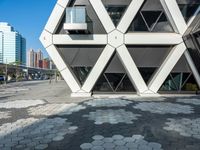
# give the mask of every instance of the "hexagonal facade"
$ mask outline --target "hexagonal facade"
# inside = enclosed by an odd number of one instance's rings
[[[88,0],[58,0],[56,5],[41,35],[40,39],[52,59],[61,73],[64,79],[72,91],[72,96],[90,96],[95,93],[108,93],[112,94],[119,93],[135,93],[141,95],[173,92],[178,93],[187,91],[192,92],[199,90],[200,84],[200,78],[198,70],[189,54],[182,37],[188,28],[200,11],[200,2],[196,1],[193,2],[178,0]]]

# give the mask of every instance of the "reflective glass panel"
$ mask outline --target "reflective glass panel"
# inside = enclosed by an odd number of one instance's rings
[[[132,22],[128,30],[128,32],[174,32],[174,31],[164,12],[164,10],[160,2],[160,0],[146,0],[144,4],[142,6],[140,10]]]
[[[120,6],[112,5],[108,5],[110,6],[106,6],[107,11],[112,20],[115,25],[117,25],[119,22],[125,11],[127,6],[123,6],[119,5]]]
[[[66,9],[66,23],[85,23],[86,21],[86,11],[85,7],[69,7],[67,8]]]

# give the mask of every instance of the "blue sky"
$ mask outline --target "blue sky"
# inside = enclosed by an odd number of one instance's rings
[[[7,22],[14,27],[17,31],[21,33],[24,38],[25,36],[27,43],[27,50],[31,48],[36,49],[34,50],[40,49],[43,51],[46,56],[47,56],[46,50],[44,49],[39,40],[39,37],[51,13],[57,1],[58,0],[0,0],[0,22]]]

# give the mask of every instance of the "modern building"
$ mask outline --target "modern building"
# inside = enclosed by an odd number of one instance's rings
[[[3,34],[4,33],[0,32],[0,63],[3,63],[3,43],[2,45],[3,41]]]
[[[50,69],[50,60],[46,58],[47,59],[39,60],[39,68],[48,69]]]
[[[40,66],[40,65],[39,61],[42,60],[43,60],[43,54],[41,50],[39,50],[36,52],[32,49],[31,48],[28,52],[28,61],[27,59],[28,63],[27,65],[30,67],[39,68]]]
[[[19,62],[22,64],[26,64],[26,42],[25,38],[23,38],[21,34],[14,30],[14,28],[7,23],[1,22],[0,23],[0,63],[12,63]]]
[[[23,65],[26,65],[26,57],[27,53],[26,48],[26,39],[22,37],[21,40],[21,61]]]
[[[42,60],[43,60],[43,54],[41,50],[38,50],[38,51],[34,53],[34,67],[38,68],[39,66],[39,61]]]
[[[45,59],[41,61],[43,61],[43,68],[45,69],[49,69],[50,67],[50,60],[49,59]]]
[[[35,53],[33,49],[31,49],[28,51],[27,58],[27,66],[30,67],[34,67],[35,62],[34,64],[34,62],[35,58],[34,60],[35,54]]]
[[[37,58],[37,62],[36,60],[37,64],[37,67],[39,67],[39,61],[42,60],[43,60],[43,54],[41,50],[38,50],[38,52],[36,52]]]
[[[200,12],[200,0],[58,0],[56,5],[41,35],[40,39],[52,59],[68,85],[72,92],[72,96],[90,96],[96,93],[123,94],[134,93],[140,95],[152,95],[166,93],[194,93],[200,89],[200,73],[198,60],[191,56],[191,51],[185,39],[187,31],[191,25],[196,26],[193,22]],[[195,52],[200,52],[195,49]]]

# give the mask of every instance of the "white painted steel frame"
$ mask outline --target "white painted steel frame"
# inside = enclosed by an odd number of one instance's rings
[[[58,27],[65,12],[66,7],[68,6],[69,0],[58,0],[58,1],[40,37],[41,42],[44,46],[68,85],[72,91],[72,96],[89,96],[92,89],[108,63],[112,56],[116,51],[130,79],[138,93],[138,94],[142,94],[149,93],[153,94],[157,93],[159,89],[176,64],[183,54],[185,54],[186,58],[195,77],[200,87],[200,77],[193,62],[191,58],[186,50],[186,46],[183,42],[182,36],[198,12],[196,12],[187,25],[185,21],[177,4],[176,0],[160,0],[166,14],[172,26],[177,33],[126,33],[128,28],[143,4],[145,0],[132,0],[126,11],[124,15],[116,28],[113,23],[101,0],[89,0],[90,4],[94,9],[98,17],[106,31],[108,35],[68,35],[69,34],[61,35],[55,34]],[[82,87],[71,70],[70,66],[66,64],[56,48],[56,45],[106,45],[103,51]],[[160,67],[154,75],[151,80],[147,86],[142,77],[134,61],[130,55],[125,45],[174,45],[174,47],[164,61]],[[114,47],[109,44],[108,40],[108,36],[114,29],[124,34],[124,44],[119,47]],[[197,11],[200,11],[200,6],[199,8]]]
[[[54,35],[58,27],[65,12],[65,8],[66,8],[69,2],[69,0],[58,0],[58,1],[55,7],[54,8],[52,13],[45,27],[45,28],[40,37],[40,41],[41,41],[43,45],[46,49],[49,55],[54,62],[61,74],[72,91],[72,92],[76,92],[80,90],[80,88],[81,88],[79,83],[73,74],[73,73],[70,68],[64,61],[63,59],[58,52],[56,48],[53,44],[53,33]]]
[[[171,55],[171,57],[175,59],[172,59],[172,60],[167,57],[166,59],[161,66],[157,71],[155,75],[151,80],[148,86],[151,91],[157,92],[162,84],[166,79],[168,77],[165,75],[169,75],[172,70],[183,54],[185,55],[187,61],[196,80],[199,87],[200,87],[200,77],[191,57],[188,56],[187,49],[182,39],[182,47],[184,44],[184,49],[180,50],[179,55],[177,55],[178,54],[174,52],[174,55]],[[177,0],[161,0],[162,5],[165,11],[167,16],[173,27],[182,37],[184,33],[185,33],[189,26],[192,21],[190,20],[188,25],[187,25],[183,16],[176,1]],[[200,10],[200,7],[197,11],[194,15],[197,15]],[[174,61],[173,66],[169,66],[172,65],[170,62],[170,61]],[[192,19],[196,18],[193,15]],[[177,50],[179,49],[177,46]],[[172,68],[171,70],[168,68]],[[176,57],[175,55],[176,55],[178,56]]]

